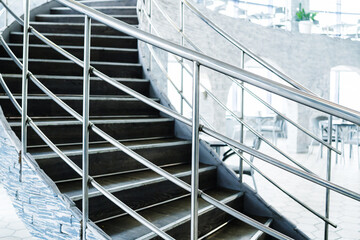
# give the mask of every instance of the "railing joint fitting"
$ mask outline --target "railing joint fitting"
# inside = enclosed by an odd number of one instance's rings
[[[203,124],[199,124],[199,131],[203,131],[204,125]]]
[[[93,73],[95,69],[94,67],[90,66],[89,69],[89,74],[93,74]]]

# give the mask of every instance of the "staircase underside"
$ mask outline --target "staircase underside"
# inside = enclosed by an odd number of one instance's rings
[[[190,136],[181,139],[175,135],[175,125],[185,128],[170,118],[161,116],[158,111],[95,77],[91,77],[90,119],[98,127],[134,151],[175,176],[189,183],[191,175],[191,145]],[[115,196],[157,226],[161,228],[176,239],[190,239],[190,197],[189,193],[158,175],[110,144],[94,133],[90,133],[90,175]],[[260,222],[289,234],[298,239],[306,238],[267,205],[247,187],[238,183],[235,175],[222,164],[208,147],[202,144],[199,174],[201,189],[223,203],[254,218]],[[150,95],[151,82],[144,77],[143,68],[139,60],[137,40],[96,22],[92,23],[91,53],[91,63],[94,67],[134,90],[159,102],[159,97]],[[82,69],[71,62],[30,34],[30,51],[29,69],[42,83],[78,113],[82,115]],[[29,81],[28,114],[45,134],[73,161],[82,168],[82,125],[42,92],[36,85]],[[83,59],[83,37],[84,17],[71,9],[52,3],[43,6],[41,13],[32,16],[31,25],[51,40],[79,58]],[[89,216],[93,225],[92,231],[99,231],[102,235],[116,239],[157,239],[158,237],[93,188],[89,188]],[[82,198],[81,178],[45,144],[33,130],[28,128],[28,151],[36,164],[54,184],[52,188],[61,192],[63,198],[74,204],[75,209],[81,210]],[[261,239],[269,237],[251,226],[247,225],[200,199],[199,204],[199,236],[203,239]],[[138,23],[136,12],[136,0],[117,1],[113,0],[80,1],[100,11],[111,15],[136,27]],[[16,99],[21,105],[21,71],[0,46],[0,72]],[[8,125],[18,138],[21,139],[21,117],[12,104],[5,92],[0,90],[0,104]],[[8,33],[8,44],[18,58],[22,58],[22,30],[18,27],[13,27],[14,31]],[[71,239],[71,232],[66,235]]]

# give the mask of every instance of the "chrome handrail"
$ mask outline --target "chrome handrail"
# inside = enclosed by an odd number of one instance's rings
[[[110,16],[72,0],[55,0],[58,2],[90,17],[114,29],[136,38],[141,41],[155,46],[166,51],[184,58],[191,61],[196,61],[203,66],[232,77],[286,98],[299,103],[321,111],[344,119],[357,124],[360,125],[360,112],[354,110],[329,101],[305,92],[287,86],[257,75],[221,61],[189,49],[178,45],[149,33],[143,31]]]
[[[165,178],[187,191],[192,192],[191,186],[185,182],[162,169],[151,162],[116,140],[89,121],[89,128],[101,137],[136,160]],[[226,205],[199,190],[198,189],[199,194],[204,200],[226,212],[236,218],[270,235],[279,239],[292,239],[285,235],[275,230],[274,230]],[[83,117],[70,107],[43,85],[31,72],[28,72],[28,76],[38,87],[61,107],[80,122],[83,122]],[[173,111],[140,94],[138,94],[148,101],[148,105],[151,102],[161,108],[163,108],[162,112],[164,112],[170,115],[185,119],[185,123],[190,126],[192,125],[191,121],[185,118]],[[95,69],[90,66],[90,71],[95,75],[99,77],[113,85],[118,82]],[[22,64],[14,54],[1,36],[0,37],[0,42],[5,47],[7,52],[20,68],[22,68]],[[137,218],[137,220],[161,236],[164,236],[161,229],[154,229],[149,222],[144,221],[141,216]],[[56,145],[52,146],[50,139],[49,141],[45,135],[40,135],[47,144],[60,156],[67,156],[59,150],[56,150]],[[122,202],[114,197],[109,199],[119,206],[123,206]],[[123,210],[128,212],[132,216],[137,213],[132,210],[124,207]],[[121,84],[119,85],[114,85],[120,89],[124,88],[130,91],[134,91]],[[89,175],[89,181],[96,188],[100,186],[99,184],[95,184]],[[52,42],[54,48],[56,49],[61,48]],[[40,129],[33,129],[39,134],[41,134]],[[108,191],[105,189],[97,189],[101,192]],[[104,196],[108,197],[111,196],[110,192]],[[72,58],[76,59],[80,62],[83,62],[74,56]],[[71,165],[68,158],[65,162]],[[173,238],[162,237],[165,239],[171,239]],[[47,39],[48,43],[52,41]],[[71,55],[68,51],[67,54]]]
[[[203,14],[192,4],[189,1],[185,0],[179,0],[182,2],[197,16],[205,23],[217,32],[229,42],[237,48],[245,53],[251,58],[279,77],[285,81],[289,84],[298,89],[308,93],[315,94],[301,84],[291,78],[281,71],[279,70],[247,48],[237,40],[235,39],[212,21]]]
[[[243,76],[245,71],[236,71],[235,67],[221,62],[197,53],[177,46],[161,39],[133,28],[108,16],[71,0],[56,0],[59,2],[66,2],[69,6],[74,5],[81,9],[88,16],[95,19],[105,17],[101,22],[107,24],[111,27],[124,32],[136,37],[158,47],[173,53],[181,53],[179,55],[194,62],[224,73],[233,76]],[[200,130],[241,150],[249,153],[263,160],[303,178],[314,182],[320,185],[349,197],[360,200],[360,195],[347,189],[320,178],[297,169],[281,162],[271,157],[249,148],[230,139],[214,131],[203,126],[200,126],[196,131]],[[90,122],[89,127],[96,133],[115,146],[167,179],[188,191],[192,192],[190,186],[150,162],[126,147],[110,136],[105,133]],[[140,94],[109,77],[95,69],[90,67],[89,71],[107,82],[153,107],[191,126],[192,122],[188,119]],[[235,217],[259,229],[272,236],[282,239],[290,239],[278,232],[263,225],[227,206],[199,191],[199,195],[205,200]],[[28,71],[27,76],[45,93],[52,99],[82,123],[82,117],[70,107],[63,102],[44,86]],[[2,44],[9,49],[4,40],[0,38]],[[269,87],[265,80],[265,90]],[[216,63],[223,63],[218,66],[216,68]],[[15,55],[10,57],[17,59]],[[61,48],[57,46],[52,48]],[[246,72],[245,76],[249,77]],[[348,113],[350,115],[355,113]],[[27,118],[27,116],[22,117]]]
[[[267,103],[259,97],[248,88],[246,88],[243,84],[231,77],[229,77],[230,80],[243,89],[260,102],[279,116],[291,124],[310,137],[338,154],[341,154],[341,151],[340,151],[324,141],[303,127],[281,113],[269,104]],[[197,51],[201,53],[204,53],[197,45],[193,43],[187,35],[178,27],[177,27],[175,23],[170,17],[167,13],[165,13],[156,0],[151,0],[158,9],[159,11],[176,31],[182,36],[187,43]],[[191,75],[190,71],[187,68],[182,61],[176,58],[177,62],[182,65],[182,69],[185,69]],[[150,24],[151,20],[147,13],[143,15],[145,16]],[[141,0],[142,9],[146,11],[144,4]],[[154,31],[156,29],[152,23],[151,26]],[[160,36],[158,31],[156,31],[158,36]],[[274,149],[277,151],[279,150]]]
[[[336,224],[332,222],[327,218],[323,216],[319,213],[314,210],[306,204],[291,194],[276,183],[265,174],[250,161],[247,159],[232,146],[226,144],[226,146],[230,148],[233,151],[241,158],[252,168],[262,176],[268,181],[285,194],[296,202],[315,215],[332,226],[336,228],[337,226]],[[192,106],[188,100],[186,99],[182,93],[177,87],[171,78],[167,73],[163,65],[152,47],[153,46],[149,46],[149,50],[151,53],[155,61],[158,65],[160,69],[167,78],[171,84],[182,98],[184,98],[185,102],[191,108]],[[200,119],[204,122],[206,126],[213,130],[215,130],[215,128],[209,123],[200,115]]]

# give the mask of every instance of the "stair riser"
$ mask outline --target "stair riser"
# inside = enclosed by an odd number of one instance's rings
[[[114,195],[126,204],[133,209],[138,209],[144,207],[173,198],[181,196],[187,193],[186,191],[181,188],[176,186],[172,183],[168,181],[164,181],[162,182],[149,185],[146,185],[128,190],[113,193]],[[94,221],[117,215],[123,213],[123,211],[104,196],[97,196],[89,199],[89,214],[90,218]],[[200,188],[205,189],[213,187],[216,183],[216,169],[200,173]],[[181,179],[190,184],[191,180],[190,175],[185,177],[181,177]],[[81,209],[81,200],[76,201],[76,205]],[[139,193],[141,193],[141,197],[139,197]]]
[[[216,208],[208,212],[199,216],[198,223],[198,231],[199,237],[215,229],[224,223],[232,219],[233,217],[221,210]],[[169,234],[178,240],[186,240],[190,239],[190,220],[167,232]],[[227,205],[237,210],[241,209],[242,203],[242,198],[237,198],[227,203]],[[155,237],[151,239],[162,239],[158,237]]]
[[[79,79],[62,79],[56,78],[46,79],[38,78],[42,83],[55,94],[76,94],[83,95],[83,81]],[[122,91],[101,80],[92,80],[90,84],[90,95],[127,95]],[[119,81],[124,85],[144,95],[148,95],[149,91],[149,82],[125,81]],[[15,93],[21,94],[21,78],[11,78],[3,76],[5,81],[12,93],[17,94]],[[31,80],[29,83],[29,94],[44,94]],[[0,86],[0,93],[4,93],[3,89]]]
[[[29,69],[33,74],[38,75],[49,75],[72,76],[82,76],[83,72],[83,69],[74,63],[69,61],[63,62],[49,62],[46,60],[29,60]],[[129,77],[138,78],[142,78],[142,67],[139,65],[122,65],[102,64],[92,63],[91,65],[100,71],[106,74],[111,77],[116,77],[131,78]],[[6,59],[0,59],[0,72],[6,74],[6,73],[21,74],[21,72],[17,65],[13,61]]]
[[[101,116],[124,115],[156,115],[158,111],[139,101],[135,100],[126,100],[122,101],[114,100],[90,100],[90,116]],[[31,116],[43,117],[50,116],[68,116],[71,115],[61,108],[58,104],[53,101],[49,99],[38,100],[34,99],[28,99],[28,115]],[[7,117],[18,117],[19,114],[11,102],[7,99],[1,99],[0,104],[3,110]],[[82,115],[82,100],[81,99],[77,100],[63,100],[67,104],[80,114]],[[18,99],[19,104],[21,105],[21,101],[22,100]]]
[[[150,122],[148,123],[134,123],[112,124],[97,124],[97,126],[108,134],[116,139],[121,140],[139,138],[149,138],[156,137],[169,136],[169,137],[173,135],[173,122],[169,122],[155,123]],[[70,125],[66,126],[62,125],[57,126],[41,126],[39,127],[53,143],[57,144],[66,143],[78,143],[82,141],[82,125]],[[28,146],[43,145],[44,143],[40,137],[31,129],[29,129],[28,134]],[[92,132],[90,132],[90,141],[101,141],[104,139]],[[20,138],[21,134],[21,127],[14,127],[12,128],[18,137]]]
[[[134,170],[145,168],[142,164],[130,157],[122,151],[115,151],[117,152],[95,153],[90,154],[89,160],[90,164],[89,170],[89,174],[93,176],[110,173]],[[169,164],[184,163],[190,159],[191,149],[191,145],[181,145],[179,146],[155,148],[150,148],[133,150],[150,161],[159,166],[161,166]],[[37,161],[39,165],[47,174],[51,178],[55,181],[76,178],[79,176],[60,158],[52,158],[50,159],[38,159]],[[71,156],[72,161],[76,163],[80,168],[82,163],[82,158],[81,154],[76,156]]]
[[[136,6],[137,2],[137,0],[125,0],[120,1],[93,1],[95,2],[87,1],[78,1],[81,3],[85,5],[94,7],[101,6]]]
[[[108,8],[104,9],[95,9],[103,13],[110,15],[136,15],[136,8],[119,8],[121,9],[113,8]],[[51,15],[52,14],[78,14],[80,13],[76,11],[71,9],[54,9],[56,8],[50,10]]]
[[[55,17],[43,16],[39,15],[41,16],[36,16],[36,21],[43,22],[57,22],[76,23],[84,23],[84,18],[83,16],[75,17],[67,17],[65,18],[61,16],[59,17]],[[135,17],[129,16],[130,17],[124,16],[119,17],[117,16],[113,16],[117,19],[124,22],[132,25],[136,25],[138,24],[138,20],[135,14]],[[91,22],[95,23],[99,23],[98,21],[94,20]]]
[[[75,25],[70,23],[58,24],[52,23],[54,24],[35,23],[31,23],[31,24],[35,29],[41,33],[56,33],[77,34],[84,34],[84,25],[82,24],[75,24]],[[104,35],[108,35],[125,36],[125,34],[109,27],[104,25],[92,25],[91,32],[93,34]]]
[[[90,56],[92,61],[104,61],[111,62],[134,63],[138,63],[138,52],[131,50],[128,51],[124,50],[116,50],[92,49]],[[68,59],[56,51],[49,47],[30,47],[29,54],[30,58],[39,59],[43,59],[44,57],[47,59],[61,59],[66,60]],[[73,55],[80,59],[83,59],[83,48],[76,48],[78,49],[70,48],[65,48],[65,50],[69,52]],[[23,53],[22,52],[22,46],[11,46],[12,50],[18,58],[22,58]],[[8,57],[7,53],[4,48],[0,48],[0,57]]]
[[[133,38],[120,38],[115,40],[111,38],[101,37],[92,36],[91,41],[92,46],[108,47],[123,48],[137,48],[137,40]],[[84,45],[84,36],[64,36],[58,35],[56,36],[45,36],[49,38],[49,39],[57,44],[61,45],[80,46]],[[22,34],[11,34],[10,37],[11,42],[16,43],[22,43],[23,39]],[[43,42],[34,35],[30,35],[30,43],[35,44],[43,44]]]

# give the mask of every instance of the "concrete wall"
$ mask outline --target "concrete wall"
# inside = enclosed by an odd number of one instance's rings
[[[330,38],[322,35],[306,35],[295,32],[288,32],[278,29],[269,28],[214,13],[198,5],[200,10],[214,22],[245,46],[261,57],[270,61],[288,75],[323,98],[329,99],[330,72],[332,68],[343,65],[358,68],[360,64],[360,43],[348,40]],[[239,57],[240,51],[223,39],[187,9],[185,13],[185,32],[196,45],[208,55],[234,65],[240,65]],[[285,108],[290,110],[285,114],[308,129],[311,129],[311,117],[322,114],[284,99]],[[225,112],[208,98],[203,97],[201,103],[202,113],[212,114],[208,120],[221,132],[225,133]],[[202,74],[207,74],[213,92],[225,103],[232,83],[227,78],[206,69],[201,69]],[[153,14],[154,25],[158,30],[161,36],[179,44],[179,35],[161,15],[154,5]],[[289,126],[288,130],[289,144],[288,149],[297,152],[305,152],[310,141],[304,134]],[[175,23],[179,26],[179,1],[158,0],[159,4]]]

